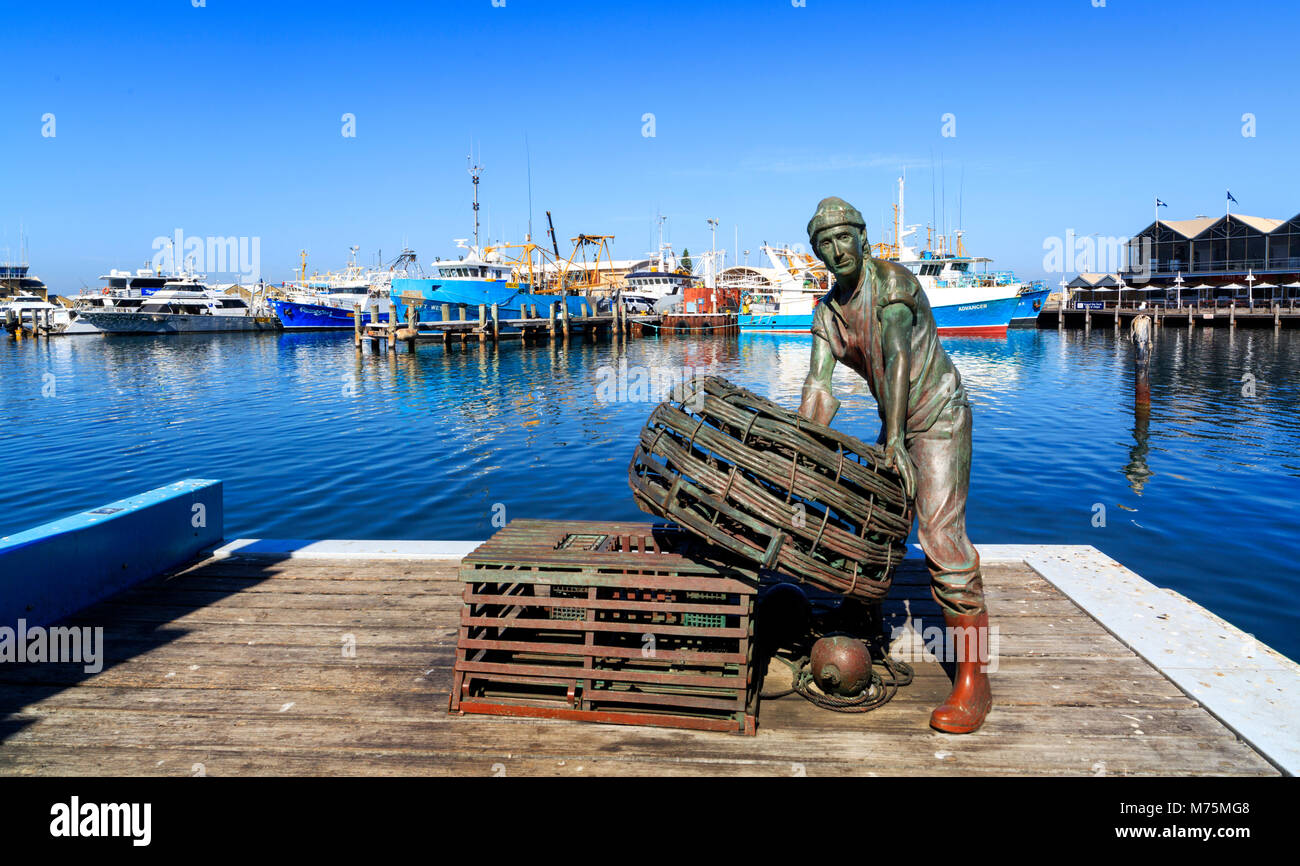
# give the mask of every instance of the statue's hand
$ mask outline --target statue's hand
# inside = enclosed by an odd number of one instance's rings
[[[916,492],[916,471],[913,463],[901,437],[888,441],[885,446],[886,459],[885,466],[897,472],[902,481],[906,496],[909,501],[914,500]]]

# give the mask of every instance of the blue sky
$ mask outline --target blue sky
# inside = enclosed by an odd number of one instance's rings
[[[410,244],[425,260],[454,254],[453,240],[473,232],[466,159],[471,139],[482,153],[483,222],[494,238],[521,241],[529,220],[527,144],[531,162],[534,235],[542,235],[548,208],[565,240],[578,232],[615,234],[616,257],[642,256],[652,247],[654,212],[667,214],[666,238],[697,251],[709,247],[708,216],[720,219],[719,246],[732,247],[737,224],[742,248],[806,241],[803,228],[820,197],[840,194],[862,209],[876,241],[902,166],[908,166],[908,223],[931,220],[932,180],[948,194],[937,218],[956,226],[959,196],[968,249],[1033,278],[1043,276],[1044,239],[1065,234],[1123,236],[1150,222],[1154,195],[1168,203],[1163,219],[1222,213],[1227,187],[1243,213],[1286,218],[1300,211],[1294,156],[1300,133],[1300,99],[1288,83],[1285,38],[1300,29],[1300,4],[1278,1],[1247,4],[1073,0],[881,3],[870,0],[626,3],[542,0],[349,3],[152,0],[145,2],[3,3],[6,122],[0,130],[0,258],[25,226],[33,269],[57,292],[74,292],[110,267],[138,266],[153,256],[153,238],[172,235],[260,237],[262,274],[286,280],[304,247],[314,268],[339,267],[354,243],[366,262]],[[344,113],[354,114],[356,137],[342,136]],[[645,113],[655,114],[655,136],[642,136]],[[1255,114],[1255,136],[1242,136],[1245,113]],[[955,137],[941,135],[947,113],[955,116]],[[54,114],[54,137],[42,136],[46,114]]]

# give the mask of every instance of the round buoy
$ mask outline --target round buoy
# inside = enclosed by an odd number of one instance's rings
[[[871,684],[871,659],[869,650],[863,642],[846,635],[834,635],[819,639],[814,645],[810,657],[811,670],[814,681],[826,694],[844,697],[852,697],[862,694]]]

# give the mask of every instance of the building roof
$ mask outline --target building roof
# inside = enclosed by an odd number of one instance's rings
[[[1210,226],[1217,222],[1221,218],[1209,217],[1199,217],[1194,219],[1170,221],[1161,219],[1160,223],[1187,238],[1191,238],[1197,236]]]
[[[1066,286],[1069,288],[1082,288],[1086,289],[1117,286],[1119,281],[1116,275],[1101,273],[1081,273]]]
[[[1238,214],[1230,214],[1229,216],[1237,219],[1264,233],[1268,233],[1284,223],[1285,221],[1276,219],[1250,216]]]
[[[1265,234],[1269,233],[1292,220],[1281,220],[1234,213],[1218,217],[1200,217],[1184,220],[1161,220],[1146,227],[1139,235],[1145,234],[1157,225],[1162,225],[1188,239],[1196,238],[1212,227],[1228,219],[1235,220]]]

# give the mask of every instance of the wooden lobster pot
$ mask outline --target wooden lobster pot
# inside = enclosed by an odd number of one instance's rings
[[[755,734],[759,683],[755,674],[753,616],[758,580],[740,564],[717,559],[720,554],[673,525],[566,521],[514,520],[464,559],[459,572],[464,588],[450,711],[724,731]]]

